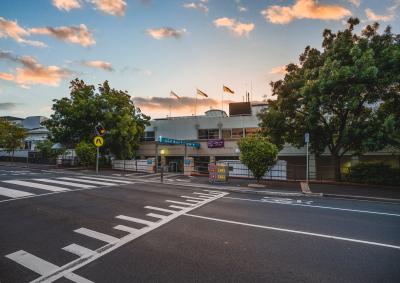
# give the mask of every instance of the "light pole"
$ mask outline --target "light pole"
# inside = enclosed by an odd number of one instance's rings
[[[161,160],[161,171],[160,180],[162,184],[163,182],[164,164],[163,160],[164,162],[165,150],[166,149],[162,149],[160,150]]]

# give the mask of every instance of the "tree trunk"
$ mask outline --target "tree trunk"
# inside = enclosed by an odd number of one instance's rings
[[[336,181],[340,181],[341,179],[341,158],[340,156],[336,154],[332,154],[334,170],[334,177]]]

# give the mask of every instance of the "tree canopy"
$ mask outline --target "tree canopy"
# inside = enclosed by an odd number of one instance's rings
[[[259,115],[264,132],[276,144],[281,148],[286,143],[291,143],[299,147],[304,145],[304,136],[306,132],[310,133],[311,150],[318,155],[327,149],[331,154],[335,163],[335,178],[340,179],[340,157],[349,152],[360,154],[366,151],[380,149],[389,144],[399,145],[399,128],[400,56],[400,36],[392,33],[391,28],[387,27],[382,34],[378,33],[379,24],[368,25],[359,35],[354,32],[354,27],[360,23],[358,19],[350,18],[346,29],[335,33],[327,29],[323,32],[322,50],[307,46],[299,58],[299,64],[290,64],[286,66],[287,73],[283,79],[271,83],[272,93],[276,100],[269,100],[269,108]]]
[[[27,131],[23,128],[11,122],[7,121],[4,119],[0,119],[0,148],[4,148],[8,153],[13,153],[14,156],[14,151],[18,148],[23,147],[24,140],[27,136]]]
[[[118,158],[132,158],[139,144],[140,139],[143,135],[145,127],[150,118],[141,112],[139,108],[135,107],[127,91],[116,90],[110,87],[108,82],[106,81],[98,87],[98,93],[94,86],[86,84],[83,80],[76,79],[71,81],[70,90],[70,98],[66,97],[58,100],[54,100],[53,108],[54,112],[48,120],[43,123],[51,132],[51,140],[55,142],[59,142],[69,147],[73,147],[82,141],[90,143],[95,135],[94,129],[97,124],[101,123],[107,131],[105,138],[105,145],[100,149],[104,153],[109,153],[113,154]]]

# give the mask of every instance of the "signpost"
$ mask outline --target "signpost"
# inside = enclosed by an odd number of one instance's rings
[[[306,145],[306,182],[308,185],[309,179],[309,142],[310,140],[309,133],[305,133],[304,137]]]
[[[99,136],[96,136],[93,140],[94,145],[97,147],[96,160],[96,174],[98,174],[98,170],[99,154],[99,148],[104,145],[104,141],[103,137]]]

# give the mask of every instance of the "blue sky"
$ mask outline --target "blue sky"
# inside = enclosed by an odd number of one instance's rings
[[[26,116],[31,115],[51,115],[52,100],[69,95],[68,86],[71,79],[77,77],[96,85],[107,79],[114,88],[126,90],[137,100],[143,111],[154,117],[163,117],[169,114],[169,93],[172,89],[178,96],[195,98],[196,87],[207,93],[211,100],[199,100],[199,111],[220,106],[223,83],[235,91],[234,95],[224,95],[225,100],[242,101],[246,90],[251,91],[253,100],[262,100],[264,95],[270,95],[269,82],[283,77],[280,66],[297,61],[298,56],[307,45],[320,48],[323,28],[329,28],[335,31],[344,28],[346,19],[351,15],[359,17],[362,22],[359,28],[378,19],[382,26],[391,25],[395,33],[399,33],[400,23],[399,16],[400,0],[338,0],[334,1],[296,0],[292,1],[276,0],[157,0],[51,0],[21,1],[2,1],[0,6],[0,115]],[[193,114],[193,104],[187,99],[185,103],[175,104],[173,115]]]

